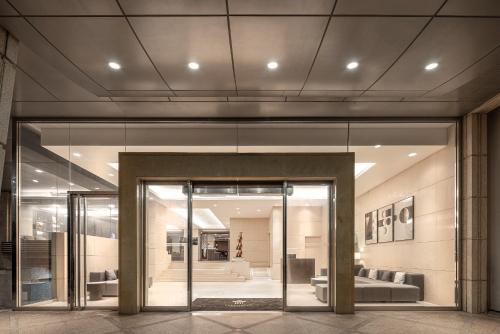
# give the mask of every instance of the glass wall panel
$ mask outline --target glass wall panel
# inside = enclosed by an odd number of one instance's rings
[[[398,307],[413,306],[455,306],[457,273],[455,257],[456,251],[457,202],[456,187],[456,128],[454,123],[351,123],[350,151],[355,153],[356,167],[355,194],[355,274],[356,303],[363,305],[385,305],[398,302]],[[372,284],[384,284],[392,294],[375,294],[371,288]]]
[[[151,183],[146,185],[145,196],[145,220],[144,224],[145,232],[144,248],[145,254],[145,277],[143,277],[145,289],[145,306],[178,307],[188,307],[188,264],[187,249],[188,227],[188,199],[186,185],[158,184]]]
[[[289,184],[287,191],[286,236],[286,248],[287,274],[286,278],[287,306],[314,307],[328,306],[330,302],[330,280],[329,263],[330,207],[329,203],[330,185],[311,185]]]
[[[68,306],[67,295],[68,290],[67,281],[67,207],[66,193],[70,185],[68,156],[69,152],[69,124],[20,124],[18,128],[18,209],[17,213],[18,229],[18,306],[45,306],[64,307]],[[58,132],[59,140],[60,155],[56,155],[43,145],[43,133],[46,129],[50,129]]]

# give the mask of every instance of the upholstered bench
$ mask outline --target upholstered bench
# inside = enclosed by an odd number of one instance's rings
[[[328,299],[328,284],[316,284],[315,287],[316,291],[315,292],[317,299],[324,303],[327,303]]]
[[[311,286],[316,286],[318,284],[327,284],[328,282],[328,277],[326,276],[317,276],[319,277],[315,277],[311,278],[310,283]]]

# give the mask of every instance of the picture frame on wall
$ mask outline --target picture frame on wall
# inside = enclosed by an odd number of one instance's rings
[[[412,240],[414,239],[414,196],[410,196],[398,202],[394,203],[394,237],[395,241]]]
[[[372,244],[376,244],[377,242],[377,210],[373,211],[365,214],[365,244],[367,245]]]
[[[383,207],[377,210],[377,231],[378,243],[390,242],[394,241],[394,236],[393,213],[393,205],[391,204]]]

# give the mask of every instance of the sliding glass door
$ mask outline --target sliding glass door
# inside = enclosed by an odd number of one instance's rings
[[[174,183],[148,182],[142,187],[143,197],[143,304],[145,309],[208,310],[283,310],[329,308],[331,285],[330,275],[331,189],[330,184],[314,184],[275,182],[253,182],[194,182]]]

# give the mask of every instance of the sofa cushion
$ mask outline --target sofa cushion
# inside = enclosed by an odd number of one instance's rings
[[[358,276],[361,277],[367,277],[368,275],[368,273],[369,269],[365,268],[361,268],[359,271]]]
[[[394,274],[390,271],[385,270],[383,271],[382,272],[382,276],[381,274],[380,280],[390,282],[394,281],[393,280],[392,274]]]
[[[104,281],[106,280],[105,273],[106,272],[90,272],[89,275],[89,282],[99,282]]]
[[[110,280],[116,280],[117,278],[116,274],[114,270],[107,269],[105,272],[106,280],[112,281]]]
[[[378,278],[378,271],[375,269],[370,269],[369,271],[368,278],[375,280]]]
[[[394,278],[393,282],[397,284],[404,284],[405,282],[405,273],[403,272],[396,272],[394,276]]]

